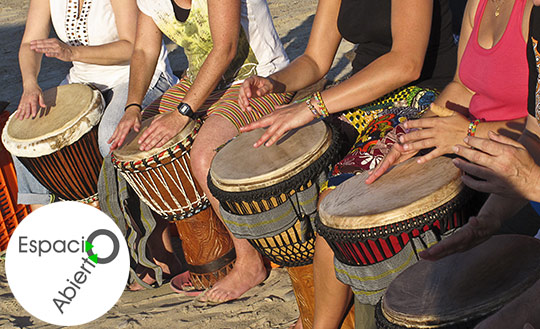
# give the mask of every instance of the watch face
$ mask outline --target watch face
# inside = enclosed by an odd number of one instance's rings
[[[181,103],[179,107],[178,106],[178,111],[182,114],[187,116],[191,116],[193,113],[190,106],[189,105],[185,103]]]

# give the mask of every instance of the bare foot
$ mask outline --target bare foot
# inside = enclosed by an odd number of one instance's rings
[[[261,256],[257,253],[255,258],[244,259],[244,262],[237,260],[234,267],[228,275],[218,282],[202,296],[201,301],[206,302],[221,303],[236,299],[238,298],[247,291],[266,279],[268,272],[263,263]]]

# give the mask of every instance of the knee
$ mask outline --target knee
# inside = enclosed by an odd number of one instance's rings
[[[199,184],[203,186],[207,186],[207,177],[211,164],[212,160],[214,156],[214,152],[210,150],[206,150],[203,148],[196,147],[194,146],[190,152],[191,164],[192,173]]]

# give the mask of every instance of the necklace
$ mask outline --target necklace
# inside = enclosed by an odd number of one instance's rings
[[[498,1],[496,0],[492,0],[496,7],[495,16],[496,17],[498,17],[500,14],[500,8],[504,3],[505,0]]]

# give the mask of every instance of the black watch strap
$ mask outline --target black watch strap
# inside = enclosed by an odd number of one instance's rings
[[[186,103],[181,102],[177,107],[178,112],[182,113],[181,114],[186,116],[190,118],[194,118],[194,113],[190,105]]]

